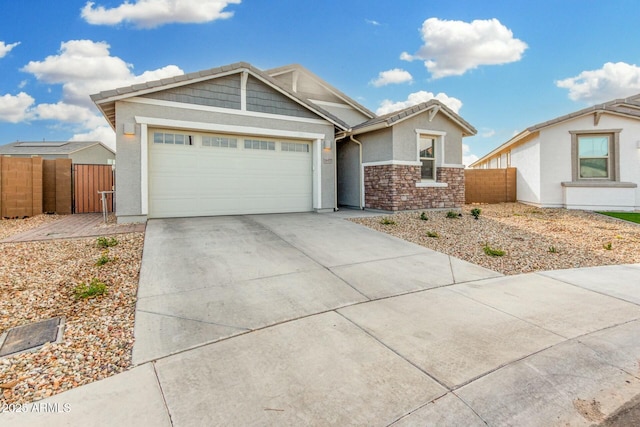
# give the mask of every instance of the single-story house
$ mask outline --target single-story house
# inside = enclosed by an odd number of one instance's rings
[[[70,158],[74,164],[114,164],[115,160],[115,152],[100,142],[94,141],[74,141],[38,142],[25,141],[23,142],[16,142],[0,145],[0,155],[7,155],[13,157],[31,157],[38,156],[47,160],[59,158]]]
[[[615,100],[587,108],[529,127],[472,164],[471,168],[498,168],[517,167],[517,201],[541,207],[564,207],[570,209],[599,210],[640,210],[640,103],[640,94],[629,98]]]
[[[118,222],[143,221],[148,218],[336,210],[340,205],[392,211],[438,207],[453,208],[464,204],[464,178],[462,160],[462,137],[476,133],[475,129],[454,112],[435,100],[380,117],[300,65],[291,65],[263,71],[247,63],[235,64],[99,93],[90,96],[116,132],[116,201]]]

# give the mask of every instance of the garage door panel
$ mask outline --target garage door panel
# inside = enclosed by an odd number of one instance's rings
[[[194,146],[166,146],[162,144],[150,144],[149,157],[149,217],[169,217],[294,212],[312,211],[312,179],[310,146],[295,152],[280,151],[280,145],[276,142],[276,150],[245,149],[242,138],[238,136],[238,148],[229,148],[201,146],[197,137]]]

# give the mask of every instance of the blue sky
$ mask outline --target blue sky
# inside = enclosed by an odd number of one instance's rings
[[[264,69],[298,62],[370,109],[381,113],[436,97],[446,103],[478,129],[478,136],[465,139],[467,162],[481,156],[528,126],[604,101],[640,93],[640,2],[633,0],[446,1],[286,0],[115,0],[66,0],[52,4],[50,0],[0,0],[0,144],[21,140],[101,140],[113,145],[114,134],[89,100],[89,93],[242,61]]]

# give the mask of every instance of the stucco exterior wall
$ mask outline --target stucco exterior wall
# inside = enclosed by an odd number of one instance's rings
[[[446,133],[444,140],[444,157],[440,159],[441,163],[458,165],[462,164],[462,132],[458,125],[452,121],[442,113],[437,113],[431,122],[429,120],[429,112],[424,112],[393,126],[393,159],[401,161],[417,161],[417,138],[416,129],[437,131]]]
[[[538,205],[540,204],[540,147],[538,138],[521,145],[513,148],[511,152],[511,165],[517,169],[517,198],[520,202]]]
[[[110,164],[108,160],[115,160],[115,154],[107,149],[101,145],[95,145],[71,154],[69,157],[71,158],[73,163],[90,164]]]
[[[257,117],[246,114],[233,114],[233,109],[228,113],[154,105],[119,100],[116,104],[116,201],[118,221],[125,222],[131,220],[145,220],[145,214],[142,210],[142,184],[146,179],[141,171],[141,161],[142,145],[149,142],[141,140],[142,126],[136,122],[135,116],[169,120],[176,122],[187,122],[204,124],[210,126],[220,125],[237,127],[242,134],[242,128],[261,128],[267,130],[276,130],[322,134],[324,138],[333,141],[335,128],[328,122],[324,121],[307,122],[299,120],[289,120],[287,116],[271,117]],[[322,159],[314,158],[314,165],[319,164],[321,177],[320,188],[321,199],[319,209],[331,209],[335,207],[335,161],[336,147],[334,143],[330,152],[322,152]],[[124,135],[123,128],[125,123],[135,124],[135,135]],[[176,126],[176,128],[192,130],[198,132],[198,128],[192,129],[186,123],[183,127]]]
[[[562,187],[561,182],[572,182],[571,130],[583,132],[622,129],[619,135],[619,153],[616,157],[619,171],[619,182],[640,184],[640,150],[637,145],[640,138],[640,121],[609,114],[602,114],[597,125],[595,125],[593,115],[589,115],[570,120],[540,131],[540,163],[542,171],[540,179],[541,205],[550,207],[559,206],[580,209],[640,209],[640,191],[638,187],[630,189],[611,188],[575,187],[568,190]]]
[[[392,129],[387,128],[365,134],[355,136],[355,138],[363,144],[363,163],[385,161],[393,160]]]

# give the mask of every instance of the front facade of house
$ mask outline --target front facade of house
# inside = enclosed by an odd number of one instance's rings
[[[373,154],[377,149],[365,149],[378,143],[364,142],[356,157],[342,155],[345,142],[360,136],[367,140],[369,131],[357,133],[356,126],[378,119],[374,114],[302,67],[295,65],[264,71],[244,62],[232,65],[101,93],[91,97],[116,131],[117,168],[116,173],[116,202],[119,222],[141,221],[152,218],[318,211],[334,210],[338,207],[340,195],[349,192],[344,186],[354,186],[359,201],[347,205],[389,210],[410,209],[409,203],[382,204],[371,202],[381,190],[365,189],[370,165],[362,165],[366,161],[404,161],[406,148],[414,151],[407,158],[414,168],[418,165],[418,141],[414,127],[410,132],[404,127],[417,126],[428,129],[441,121],[450,120],[448,115],[433,113],[436,104],[390,126],[384,125],[393,135],[382,143],[391,146],[382,157]],[[440,156],[425,162],[434,164],[433,183],[445,172],[447,156],[457,165],[461,163],[461,140],[463,131],[456,127],[450,129],[445,143],[446,124],[426,133],[443,139],[437,144],[452,145],[448,149],[439,146]],[[348,180],[341,186],[338,170],[347,171]],[[405,195],[388,192],[387,199],[401,199]],[[411,138],[402,143],[393,134],[398,133],[403,139],[412,132]],[[467,123],[447,109],[461,123]],[[414,148],[403,147],[406,142]]]
[[[620,210],[627,211],[640,210],[640,100],[640,95],[622,100],[616,100],[573,113],[529,128],[471,165],[472,168],[494,168],[517,167],[517,199],[522,202],[542,207],[564,207],[570,209],[601,210]]]

